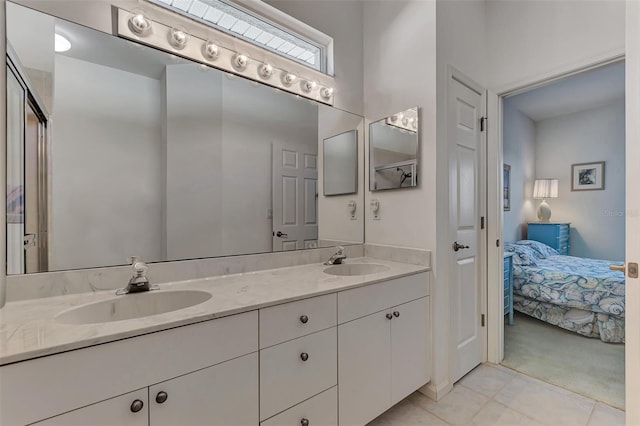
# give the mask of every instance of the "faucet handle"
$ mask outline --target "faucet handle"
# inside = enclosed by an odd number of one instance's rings
[[[343,246],[337,246],[336,249],[337,249],[337,253],[335,253],[341,255],[344,254],[344,250],[345,250]]]
[[[132,256],[128,258],[131,264],[131,265],[136,273],[140,274],[145,272],[148,268],[144,262],[139,260],[141,259],[137,256]]]

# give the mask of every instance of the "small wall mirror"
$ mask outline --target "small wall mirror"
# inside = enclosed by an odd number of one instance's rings
[[[370,124],[369,129],[370,164],[370,190],[373,191],[413,187],[417,186],[418,172],[417,165],[419,121],[418,107],[414,107],[377,121]]]
[[[323,140],[323,187],[325,196],[357,193],[357,174],[358,170],[357,157],[357,130],[354,129],[328,138]]]

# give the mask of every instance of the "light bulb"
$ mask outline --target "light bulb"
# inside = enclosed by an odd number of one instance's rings
[[[297,80],[297,76],[295,74],[289,73],[284,73],[282,77],[282,81],[283,85],[287,86],[291,86]]]
[[[54,47],[55,52],[63,52],[67,51],[71,48],[71,44],[69,40],[61,35],[56,33],[55,32]]]
[[[207,41],[204,45],[203,43],[202,53],[205,58],[210,60],[214,60],[219,56],[220,52],[220,47],[214,43],[210,41]]]
[[[333,94],[333,88],[331,88],[323,87],[320,92],[322,97],[326,99],[330,99]]]
[[[178,28],[173,28],[169,30],[168,37],[169,42],[174,48],[179,49],[183,49],[187,44],[189,40],[189,35],[184,29]]]
[[[259,75],[264,79],[268,79],[273,75],[274,71],[274,69],[272,65],[264,63],[260,65],[259,70]]]
[[[232,64],[236,69],[240,70],[244,70],[246,67],[248,63],[248,58],[245,54],[236,53],[233,58],[232,63]]]
[[[304,92],[308,93],[310,92],[316,87],[317,83],[314,81],[303,80],[301,83],[301,87]]]
[[[129,19],[128,24],[130,30],[134,33],[141,36],[145,36],[151,33],[152,29],[151,21],[145,17],[142,12],[134,12],[134,15]]]

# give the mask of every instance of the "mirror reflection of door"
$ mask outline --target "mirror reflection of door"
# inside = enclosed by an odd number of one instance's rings
[[[318,232],[317,209],[317,181],[318,177],[317,162],[317,145],[304,146],[274,142],[272,146],[273,172],[272,198],[273,218],[273,251],[281,251],[312,248],[317,245]]]
[[[7,71],[8,102],[7,131],[7,246],[8,256],[7,269],[9,274],[40,272],[47,270],[47,222],[46,157],[46,118],[25,83],[25,77],[14,68],[10,66]]]

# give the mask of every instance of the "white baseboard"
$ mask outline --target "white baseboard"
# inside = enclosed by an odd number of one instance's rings
[[[445,396],[453,389],[453,384],[449,380],[438,385],[436,385],[431,382],[425,385],[418,389],[419,392],[431,399],[435,401],[439,401]]]

